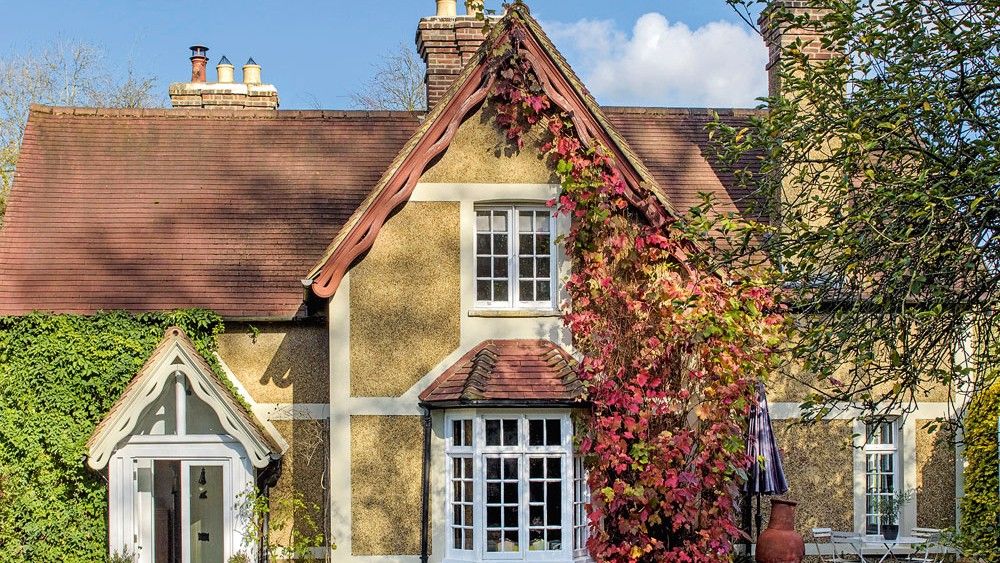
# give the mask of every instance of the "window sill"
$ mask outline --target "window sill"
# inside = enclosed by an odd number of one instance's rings
[[[561,317],[563,313],[554,309],[503,309],[473,308],[468,311],[468,317],[501,318],[528,318],[551,317]]]

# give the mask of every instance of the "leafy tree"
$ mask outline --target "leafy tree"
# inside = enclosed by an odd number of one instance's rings
[[[374,68],[374,73],[359,90],[351,96],[354,105],[362,109],[375,110],[394,110],[417,111],[426,109],[426,93],[424,81],[424,65],[417,57],[415,51],[401,43],[395,51],[384,55]]]
[[[155,82],[153,78],[137,74],[130,63],[123,75],[114,71],[108,64],[102,49],[86,43],[62,41],[40,50],[12,53],[0,59],[0,218],[2,218],[5,199],[11,188],[14,171],[31,104],[72,106],[83,105],[130,108],[160,106],[162,100],[154,94]]]
[[[999,351],[995,326],[1000,307],[1000,240],[996,235],[1000,210],[1000,0],[818,0],[768,3],[764,0],[726,0],[749,21],[764,8],[763,33],[776,29],[805,34],[783,47],[775,76],[781,90],[765,100],[767,110],[743,129],[714,124],[723,156],[735,163],[750,156],[756,163],[738,169],[740,179],[756,191],[771,221],[754,231],[728,232],[729,260],[752,261],[765,257],[779,266],[787,297],[797,314],[797,332],[790,345],[799,363],[791,375],[812,389],[803,406],[806,419],[818,419],[833,410],[852,406],[871,418],[912,411],[920,401],[948,399],[951,420],[958,423],[968,397],[992,384]]]

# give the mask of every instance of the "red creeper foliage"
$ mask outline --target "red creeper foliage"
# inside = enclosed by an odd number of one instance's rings
[[[550,204],[572,221],[563,241],[573,266],[567,285],[569,300],[564,318],[583,357],[579,370],[592,409],[579,436],[579,452],[585,456],[593,499],[588,507],[591,532],[588,547],[596,561],[632,562],[649,561],[696,562],[729,561],[739,532],[737,499],[750,462],[745,453],[745,425],[756,381],[766,377],[784,318],[772,292],[752,278],[697,270],[684,257],[700,251],[673,226],[653,227],[626,200],[627,186],[612,157],[601,147],[583,145],[569,116],[546,95],[528,60],[518,54],[517,38],[498,48],[494,72],[498,72],[492,99],[508,139],[523,149],[525,133],[541,122],[551,136],[542,148],[561,178],[562,194]]]

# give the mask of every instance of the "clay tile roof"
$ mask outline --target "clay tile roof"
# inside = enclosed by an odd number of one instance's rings
[[[476,346],[438,377],[419,397],[424,404],[437,407],[469,405],[540,404],[573,404],[581,400],[584,385],[577,379],[574,360],[565,350],[548,340],[488,340]]]
[[[420,123],[418,114],[406,112],[167,110],[112,110],[34,106],[30,114],[0,242],[0,314],[23,314],[35,310],[82,313],[116,309],[143,311],[195,307],[213,309],[227,318],[292,319],[303,305],[302,279]]]
[[[736,128],[746,126],[750,117],[763,114],[762,110],[740,109],[603,107],[604,114],[640,157],[676,210],[684,214],[694,206],[703,203],[699,193],[710,193],[715,197],[716,211],[758,216],[761,210],[759,195],[752,193],[737,181],[730,168],[720,163],[714,146],[710,142],[707,128],[717,114],[722,123]],[[754,165],[754,155],[749,155],[736,166],[742,169]]]
[[[213,309],[228,319],[289,319],[302,312],[304,290],[301,281],[373,188],[420,124],[420,115],[406,112],[205,110],[117,110],[33,106],[0,239],[0,315],[19,315],[36,310],[85,314],[103,310],[143,311],[195,307]],[[641,159],[675,209],[683,213],[699,201],[699,192],[713,192],[722,209],[745,212],[753,199],[714,158],[705,127],[712,118],[711,110],[605,107],[603,113]],[[739,127],[755,110],[718,110],[723,121]]]

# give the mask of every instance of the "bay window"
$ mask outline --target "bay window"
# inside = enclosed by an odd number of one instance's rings
[[[446,418],[448,560],[506,559],[511,560],[571,560],[585,539],[587,523],[579,521],[583,510],[581,464],[576,462],[572,449],[572,424],[568,414],[451,414]]]

